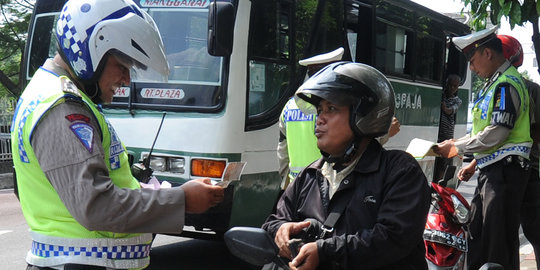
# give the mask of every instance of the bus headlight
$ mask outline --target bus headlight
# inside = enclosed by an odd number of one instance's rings
[[[160,157],[152,156],[150,160],[150,168],[151,168],[155,171],[159,171],[161,172],[166,171],[166,160],[164,157]]]
[[[183,174],[185,171],[185,159],[181,157],[175,156],[170,156],[157,154],[151,156],[149,165],[152,170],[156,172],[168,173]],[[147,158],[147,155],[143,155],[143,160]]]
[[[174,173],[184,173],[185,171],[185,160],[182,158],[169,158],[168,161],[168,166],[171,172]]]

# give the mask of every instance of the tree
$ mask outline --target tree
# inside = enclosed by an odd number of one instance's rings
[[[21,56],[23,55],[27,35],[27,31],[33,7],[33,0],[0,0],[0,63],[3,63],[0,67],[0,96],[9,96],[18,97],[21,92],[19,84],[19,76]]]
[[[466,6],[470,5],[470,11],[472,19],[471,26],[476,30],[484,29],[487,23],[487,19],[490,19],[491,23],[496,24],[500,23],[502,17],[506,17],[508,20],[512,29],[517,25],[521,26],[527,22],[531,23],[533,27],[532,40],[534,45],[536,57],[538,64],[540,74],[540,37],[538,20],[540,12],[540,0],[461,0]]]

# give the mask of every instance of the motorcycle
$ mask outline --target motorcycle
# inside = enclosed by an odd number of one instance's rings
[[[456,270],[463,269],[465,255],[468,250],[467,241],[465,234],[465,227],[469,220],[470,207],[467,201],[459,192],[452,188],[444,186],[450,178],[452,178],[456,168],[453,166],[446,169],[443,180],[438,183],[432,182],[431,186],[432,194],[432,203],[428,215],[423,236],[426,252],[426,259],[429,269],[444,270]]]

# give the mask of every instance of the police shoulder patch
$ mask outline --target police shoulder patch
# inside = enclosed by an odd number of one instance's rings
[[[93,152],[93,140],[94,132],[92,126],[86,123],[73,123],[70,127],[70,128],[75,135],[87,150],[91,153]]]

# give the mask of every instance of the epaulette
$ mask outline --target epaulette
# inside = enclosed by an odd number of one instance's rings
[[[69,93],[74,95],[78,97],[82,97],[80,91],[70,79],[66,76],[60,76],[62,91],[65,93]]]

